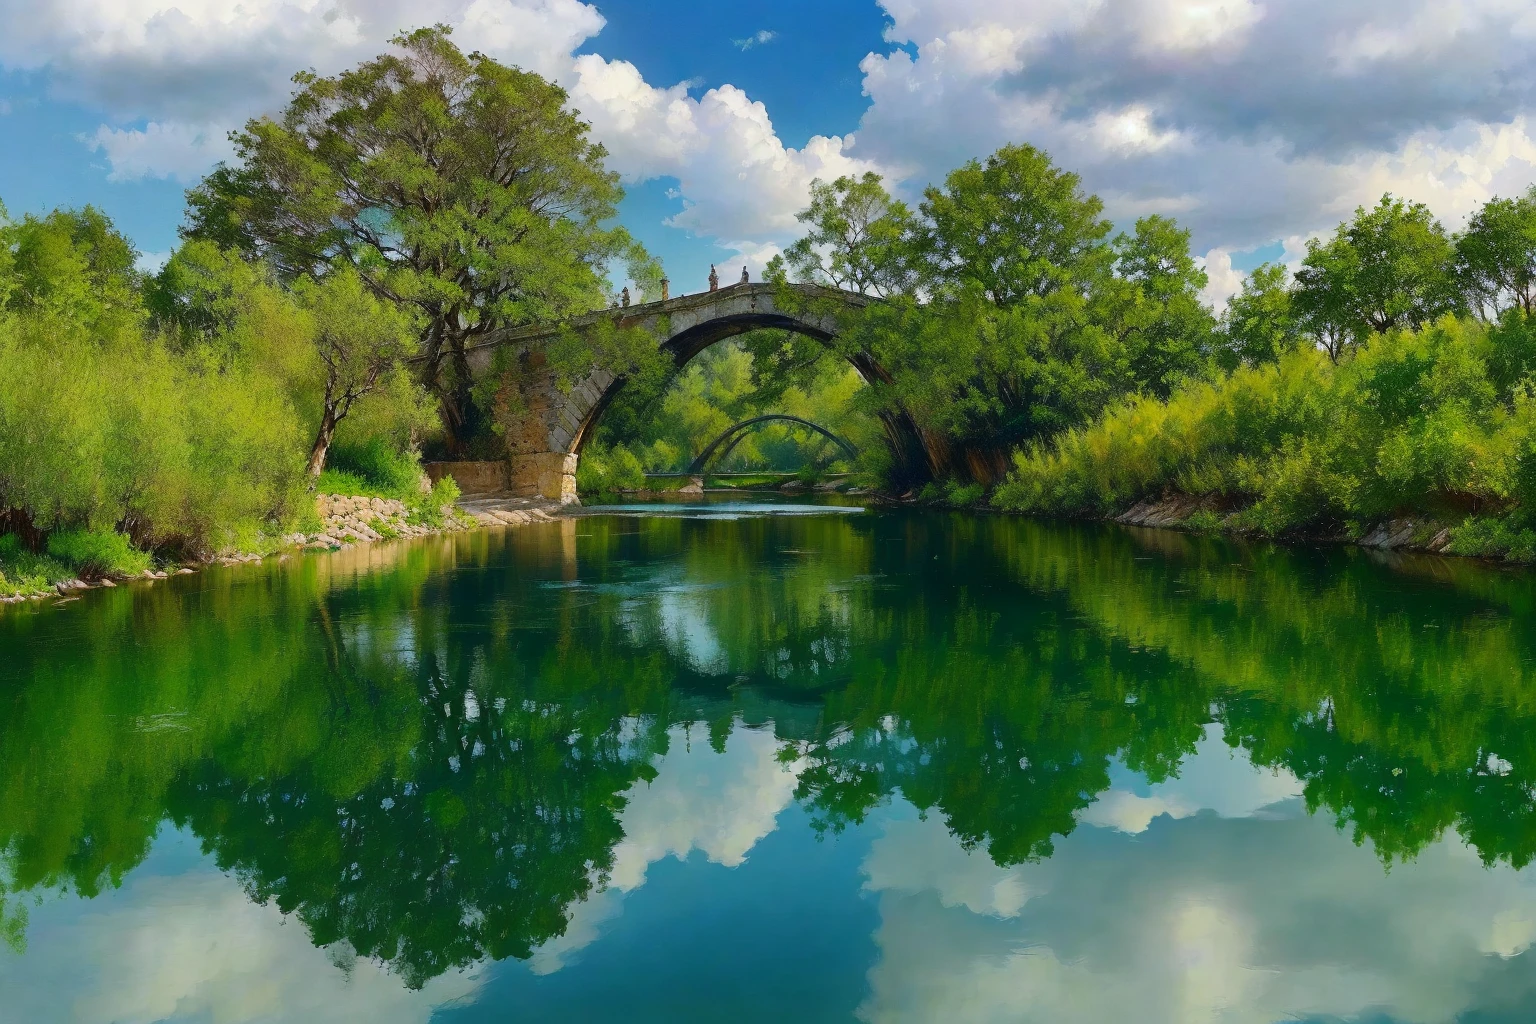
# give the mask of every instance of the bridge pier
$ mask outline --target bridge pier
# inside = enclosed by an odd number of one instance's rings
[[[566,504],[577,503],[576,475],[578,454],[567,452],[540,452],[528,454],[519,454],[510,456],[510,491],[514,496],[529,498],[540,497]]]

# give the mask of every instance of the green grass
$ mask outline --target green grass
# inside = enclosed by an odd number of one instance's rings
[[[76,570],[81,576],[91,578],[137,575],[150,568],[152,563],[150,555],[133,547],[127,536],[111,531],[72,530],[55,532],[48,538],[47,547],[49,555]]]
[[[71,568],[55,558],[31,552],[22,547],[15,535],[0,536],[0,596],[30,596],[49,592],[57,583],[76,578],[77,573]]]

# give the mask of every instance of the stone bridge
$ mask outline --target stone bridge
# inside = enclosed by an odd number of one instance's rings
[[[872,301],[864,295],[809,285],[791,285],[797,300],[793,305],[815,311],[810,313],[780,309],[778,285],[753,283],[589,314],[561,327],[528,326],[488,335],[466,352],[471,370],[477,377],[493,371],[498,349],[510,348],[520,361],[523,412],[506,434],[509,456],[509,490],[516,496],[574,502],[576,498],[575,474],[580,451],[603,411],[624,384],[624,380],[600,368],[568,390],[560,390],[541,350],[567,329],[581,330],[603,322],[647,329],[680,367],[715,342],[758,329],[786,329],[827,343],[835,337],[838,308],[860,308]],[[886,416],[886,431],[900,451],[922,452],[922,442],[908,416]],[[850,360],[866,381],[888,380],[883,370],[865,355]]]

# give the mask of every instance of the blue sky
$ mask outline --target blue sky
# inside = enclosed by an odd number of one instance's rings
[[[870,51],[892,49],[881,38],[889,20],[875,2],[825,2],[782,0],[768,9],[759,4],[701,6],[625,0],[597,4],[607,24],[577,51],[631,62],[650,78],[667,83],[689,82],[693,95],[730,82],[766,104],[784,144],[799,147],[814,135],[843,135],[855,130],[868,101],[862,94],[858,62]],[[87,141],[104,121],[100,107],[60,97],[46,70],[0,73],[0,99],[8,112],[0,120],[0,197],[13,216],[90,203],[103,208],[151,259],[175,247],[187,183],[153,175],[128,181],[110,180],[111,163]],[[620,219],[664,264],[681,287],[703,286],[710,262],[728,263],[732,254],[696,233],[664,224],[684,208],[677,177],[664,176],[628,183]]]
[[[281,106],[300,67],[332,73],[380,52],[393,32],[433,21],[452,25],[459,44],[538,71],[565,85],[630,189],[622,220],[663,259],[677,289],[700,288],[710,262],[755,272],[794,237],[810,180],[874,169],[909,199],[957,164],[1009,142],[1034,142],[1081,176],[1122,226],[1149,212],[1174,216],[1190,228],[1219,302],[1259,258],[1297,260],[1307,239],[1388,191],[1427,203],[1453,228],[1488,197],[1524,191],[1536,177],[1536,7],[1520,0],[1095,0],[787,0],[774,4],[705,4],[666,0],[229,0],[0,0],[0,196],[13,215],[90,202],[105,208],[148,255],[173,247],[185,188],[227,154],[226,131]]]

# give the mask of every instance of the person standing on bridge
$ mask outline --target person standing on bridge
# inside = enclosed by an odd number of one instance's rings
[[[745,265],[743,268],[740,284],[743,285],[749,284],[749,276],[747,267]]]
[[[708,280],[710,293],[718,290],[719,280],[715,266],[712,263]]]

